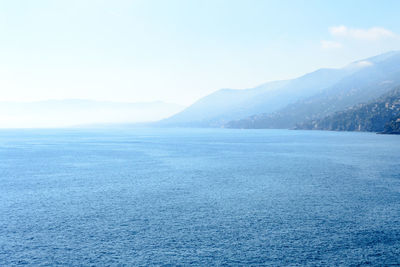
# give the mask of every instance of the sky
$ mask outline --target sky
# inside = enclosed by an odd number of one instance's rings
[[[183,105],[189,105],[198,99],[221,88],[250,88],[268,81],[293,78],[323,67],[341,67],[351,62],[392,50],[400,50],[400,1],[378,1],[358,0],[347,1],[279,0],[275,1],[247,0],[108,0],[75,0],[46,1],[14,0],[0,2],[0,101],[32,101],[54,99],[86,99],[131,102],[161,101]]]

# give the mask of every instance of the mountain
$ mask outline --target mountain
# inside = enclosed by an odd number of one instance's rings
[[[324,118],[310,121],[302,123],[296,126],[296,129],[321,130],[350,131],[366,131],[392,133],[400,133],[400,88],[397,88],[385,94],[379,98],[369,103],[356,105],[343,111],[337,112]]]
[[[305,121],[316,120],[358,104],[368,102],[393,89],[395,86],[400,84],[400,52],[391,52],[378,56],[355,62],[343,68],[355,70],[351,73],[326,89],[312,96],[288,105],[281,109],[274,112],[265,112],[261,114],[257,114],[243,119],[234,120],[224,125],[225,127],[232,128],[292,128],[296,125]]]
[[[17,128],[24,127],[28,128],[45,127],[62,127],[88,124],[109,123],[129,123],[151,121],[156,121],[172,115],[182,110],[182,106],[160,102],[138,103],[98,101],[79,99],[67,99],[63,100],[51,100],[31,102],[0,102],[0,128]]]
[[[389,134],[400,134],[400,118],[396,118],[398,119],[393,119],[385,125],[385,127],[382,133]]]
[[[187,127],[191,126],[198,127],[220,127],[232,120],[249,116],[253,114],[269,112],[274,112],[288,105],[316,94],[331,86],[356,70],[355,68],[345,68],[343,69],[321,69],[292,80],[270,82],[250,89],[239,90],[229,89],[222,89],[201,99],[179,113],[158,123],[161,126],[182,126]]]

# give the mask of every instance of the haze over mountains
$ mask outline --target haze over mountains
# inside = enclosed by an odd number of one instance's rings
[[[30,102],[0,102],[0,128],[27,128],[60,127],[76,126],[90,124],[119,123],[128,123],[154,121],[170,116],[184,108],[179,105],[160,102],[138,103],[99,101],[76,99],[67,99],[65,100],[53,100]]]
[[[284,107],[289,104],[323,91],[326,88],[332,85],[350,73],[354,72],[354,69],[349,68],[347,69],[321,69],[293,80],[277,81],[263,84],[254,88],[242,90],[226,89],[222,89],[201,99],[183,111],[159,123],[164,125],[185,126],[220,127],[232,120],[263,112],[272,112]]]
[[[253,128],[293,128],[299,123],[324,117],[358,104],[371,101],[386,93],[400,84],[400,51],[393,51],[384,54],[357,61],[339,69],[321,69],[292,80],[271,82],[249,89],[242,90],[224,89],[218,91],[201,99],[181,112],[159,122],[158,125],[165,126],[204,127]]]
[[[400,86],[400,51],[394,51],[354,62],[342,68],[336,69],[323,68],[294,79],[270,82],[248,89],[239,90],[231,89],[221,89],[199,100],[185,109],[182,106],[160,102],[140,103],[130,103],[74,99],[41,101],[35,102],[0,102],[0,128],[62,127],[99,124],[129,124],[141,122],[153,122],[151,126],[166,127],[212,127],[235,128],[282,128],[373,131],[379,129],[389,129],[389,123],[393,129],[397,128],[396,110],[390,109],[372,109],[370,105],[380,105],[387,94]],[[381,118],[379,124],[373,125],[364,118],[360,119],[361,114],[367,110],[370,118]],[[395,98],[384,103],[397,103]],[[369,114],[373,112],[382,114]],[[340,119],[346,120],[339,123]],[[360,107],[364,108],[356,112]]]

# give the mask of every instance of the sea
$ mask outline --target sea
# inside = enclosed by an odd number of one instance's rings
[[[275,130],[192,129],[152,129],[148,128],[78,129],[25,129],[0,131],[0,266],[267,266],[381,266],[400,265],[400,136],[355,132]]]

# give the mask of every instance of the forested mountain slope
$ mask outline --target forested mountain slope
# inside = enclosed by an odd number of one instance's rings
[[[338,111],[344,110],[360,103],[365,103],[375,99],[400,84],[400,52],[392,52],[386,54],[358,62],[358,64],[364,64],[363,68],[344,78],[330,87],[319,93],[306,99],[301,100],[287,106],[275,112],[269,113],[258,114],[242,119],[229,122],[224,126],[230,128],[292,128],[296,125],[306,121],[315,120],[325,117]]]
[[[296,126],[296,129],[328,130],[345,131],[367,131],[393,133],[399,133],[400,117],[400,88],[397,88],[384,95],[376,100],[366,104],[360,104],[343,111],[338,112],[324,118],[310,121],[302,123]]]

